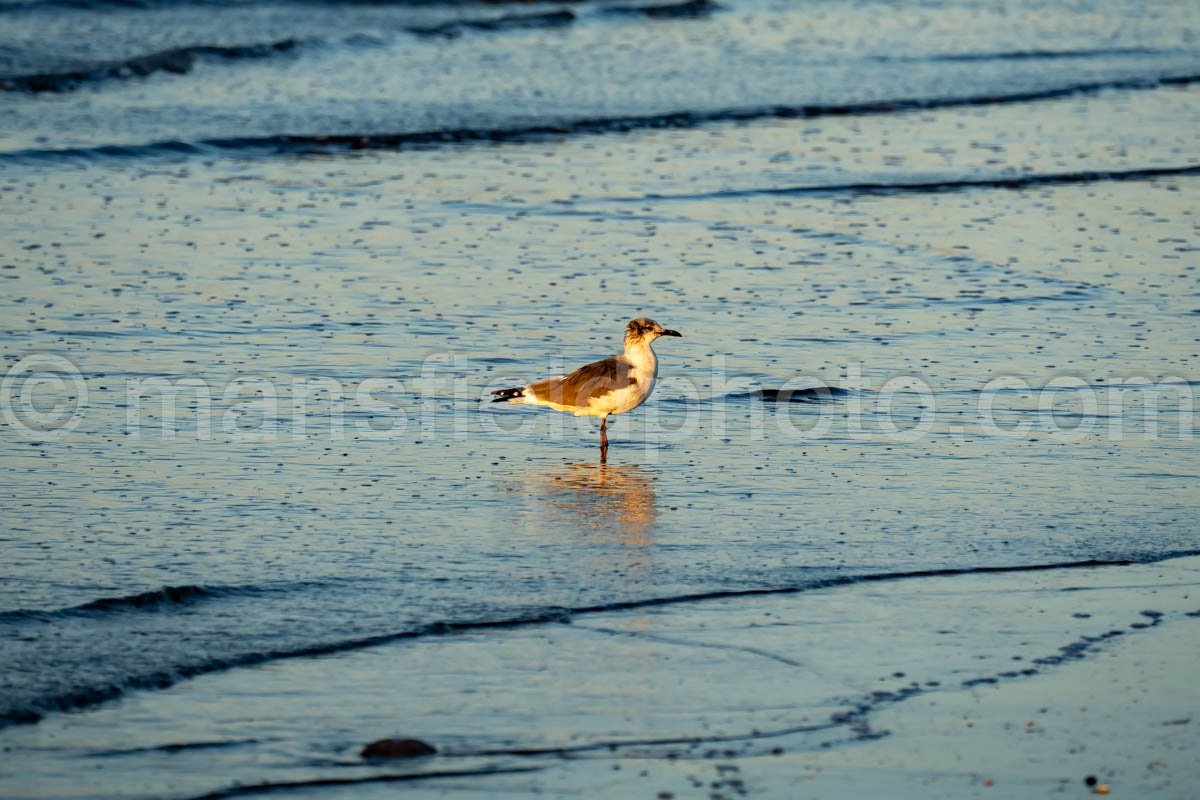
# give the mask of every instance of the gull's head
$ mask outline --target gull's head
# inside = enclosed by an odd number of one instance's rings
[[[674,330],[666,329],[652,319],[641,317],[632,320],[628,323],[625,336],[626,342],[644,342],[648,344],[661,336],[682,337],[680,333]]]

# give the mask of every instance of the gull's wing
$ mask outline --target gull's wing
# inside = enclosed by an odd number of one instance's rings
[[[536,403],[565,408],[586,408],[590,401],[635,384],[636,380],[632,373],[632,367],[622,356],[618,355],[583,366],[567,375],[535,382],[524,388],[524,397]]]

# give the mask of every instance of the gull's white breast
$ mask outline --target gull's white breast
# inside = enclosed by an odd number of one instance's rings
[[[635,381],[628,386],[609,393],[601,397],[593,398],[589,401],[588,414],[598,416],[626,413],[640,406],[652,393],[656,380],[657,364],[653,364],[649,369],[635,367],[631,374]]]

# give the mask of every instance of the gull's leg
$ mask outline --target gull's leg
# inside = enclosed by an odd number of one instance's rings
[[[609,444],[607,434],[606,432],[607,416],[603,416],[601,419],[600,433],[601,439],[601,451],[607,450]]]

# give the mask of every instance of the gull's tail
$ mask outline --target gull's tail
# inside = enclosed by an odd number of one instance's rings
[[[506,402],[523,398],[524,396],[524,387],[496,390],[492,392],[493,398],[493,402]]]

